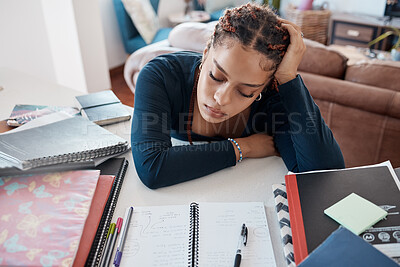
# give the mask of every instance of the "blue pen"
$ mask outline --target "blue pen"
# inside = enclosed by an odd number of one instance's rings
[[[114,260],[114,262],[113,262],[116,267],[119,267],[121,261],[124,245],[127,234],[131,216],[132,216],[133,208],[134,207],[130,207],[127,214],[125,219],[124,220],[123,228],[122,231],[121,238],[118,245]]]

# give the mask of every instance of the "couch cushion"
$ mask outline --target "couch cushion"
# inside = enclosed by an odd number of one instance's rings
[[[147,45],[143,38],[139,35],[136,36],[126,41],[126,46],[128,51],[136,51],[141,48],[145,47]],[[171,28],[161,28],[156,34],[151,44],[162,41],[166,39],[167,39],[168,35],[171,30]]]
[[[304,39],[304,44],[305,42],[307,48],[302,60],[297,70],[321,75],[336,78],[343,79],[346,69],[346,64],[348,59],[343,54],[317,42],[308,39]]]
[[[318,105],[325,121],[332,131],[335,138],[341,148],[345,161],[346,167],[351,167],[377,163],[390,159],[394,166],[400,166],[400,138],[400,93],[392,90],[326,77],[309,73],[302,73],[300,72],[305,83],[315,101]]]
[[[213,22],[206,23],[192,22],[188,22],[180,24],[173,28],[169,35],[168,40],[171,46],[181,48],[185,50],[188,50],[202,52],[206,46],[208,40],[212,34],[216,25],[217,21],[211,21]]]
[[[366,61],[362,61],[354,64],[347,67],[347,70],[345,76],[345,80],[380,87],[398,91],[400,92],[400,62],[392,61],[370,60]]]
[[[400,166],[400,140],[398,137],[400,134],[400,120],[395,118],[390,117],[374,113],[366,112],[357,108],[327,101],[315,99],[326,122],[332,131],[334,136],[342,151],[344,158],[346,167],[352,167],[380,163],[389,159],[394,167]]]
[[[164,40],[150,45],[148,45],[136,51],[130,55],[125,64],[124,69],[124,78],[128,86],[134,94],[135,92],[135,87],[137,78],[140,71],[149,61],[157,56],[168,53],[182,51],[183,49],[175,47],[170,46],[168,40]]]
[[[211,12],[210,15],[210,20],[212,21],[219,20],[219,18],[223,16],[225,11],[225,9],[220,9],[222,10],[218,10],[214,12]]]
[[[171,33],[172,28],[162,28],[158,30],[154,38],[151,43],[154,43],[159,42],[165,40],[168,38],[170,31]]]
[[[355,83],[348,81],[335,79],[313,74],[300,72],[301,75],[309,91],[313,98],[340,104],[344,106],[352,107],[372,113],[389,116],[395,118],[400,119],[400,92],[378,87]]]
[[[159,28],[159,23],[158,18],[154,9],[149,0],[122,0],[125,9],[131,18],[136,28],[144,40],[147,44],[151,43]]]

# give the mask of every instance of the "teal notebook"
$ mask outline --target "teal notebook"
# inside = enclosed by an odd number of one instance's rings
[[[123,105],[114,93],[110,90],[103,91],[80,96],[76,96],[76,103],[83,116],[94,122],[99,125],[105,125],[122,121],[128,120],[131,118],[131,114]]]
[[[383,209],[362,197],[354,193],[352,193],[346,197],[330,207],[324,210],[324,213],[357,235],[361,234],[363,232],[385,217],[389,214]]]

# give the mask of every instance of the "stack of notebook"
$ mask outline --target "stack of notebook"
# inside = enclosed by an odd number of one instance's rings
[[[108,228],[111,222],[128,163],[124,158],[114,158],[129,150],[129,142],[81,116],[73,117],[54,113],[34,120],[14,130],[0,135],[0,204],[2,208],[0,226],[0,265],[49,266],[94,266],[99,263]]]
[[[18,170],[32,170],[40,168],[49,171],[63,170],[70,168],[84,168],[96,166],[103,161],[109,158],[127,151],[129,148],[129,143],[125,140],[121,138],[83,117],[74,117],[17,132],[2,134],[0,141],[0,175],[7,175],[18,174]]]
[[[354,193],[368,200],[388,212],[385,220],[378,221],[375,225],[359,234],[362,239],[400,264],[400,245],[396,233],[400,231],[400,182],[389,162],[381,164],[350,169],[321,171],[286,175],[286,185],[274,185],[273,189],[275,197],[277,211],[281,229],[281,234],[284,245],[285,255],[288,265],[295,266],[294,261],[298,264],[324,242],[338,227],[340,224],[324,213],[331,206],[348,196]]]
[[[6,176],[0,177],[0,204],[2,208],[2,216],[0,222],[0,250],[0,265],[13,265],[36,266],[40,265],[53,266],[94,266],[98,263],[104,244],[105,237],[112,218],[127,167],[127,161],[123,158],[113,158],[100,165],[94,170],[79,170],[64,172],[17,176]]]
[[[55,266],[70,265],[74,258],[82,233],[99,177],[100,172],[96,170],[86,170],[68,172],[21,176],[17,177],[2,177],[0,189],[0,204],[2,208],[2,218],[0,222],[1,235],[0,258],[1,265],[10,266],[20,265],[27,266]]]
[[[84,266],[98,266],[100,262],[101,257],[105,244],[107,232],[111,223],[112,218],[116,207],[119,195],[124,179],[128,166],[128,161],[123,158],[113,158],[103,163],[95,168],[101,170],[101,174],[107,175],[111,175],[115,177],[115,179],[110,190],[110,194],[107,195],[107,200],[105,205],[103,209],[99,208],[99,211],[102,211],[100,220],[97,218],[93,220],[99,222],[94,237],[92,235],[92,239],[86,240],[82,238],[82,240],[85,240],[86,245],[91,245],[90,247],[89,254],[84,258],[86,262]],[[75,266],[83,266],[78,264]],[[92,225],[87,223],[90,227]],[[92,226],[91,228],[92,232],[93,230]]]

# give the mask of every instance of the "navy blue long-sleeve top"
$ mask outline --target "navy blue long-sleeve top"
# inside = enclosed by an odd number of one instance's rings
[[[193,52],[179,52],[160,56],[152,60],[141,70],[136,84],[134,110],[131,134],[132,152],[137,173],[144,184],[151,189],[172,185],[206,175],[236,164],[236,157],[233,145],[227,140],[221,137],[207,137],[191,133],[193,141],[212,141],[204,144],[194,145],[172,146],[171,137],[187,141],[187,129],[190,100],[194,83],[195,72],[201,61],[201,54]],[[275,145],[289,171],[298,172],[322,169],[344,168],[344,161],[341,151],[330,130],[321,116],[320,111],[310,95],[299,74],[295,79],[279,86],[279,92],[271,91],[263,92],[262,100],[253,102],[249,118],[246,127],[241,136],[245,137],[262,132],[273,136]]]

